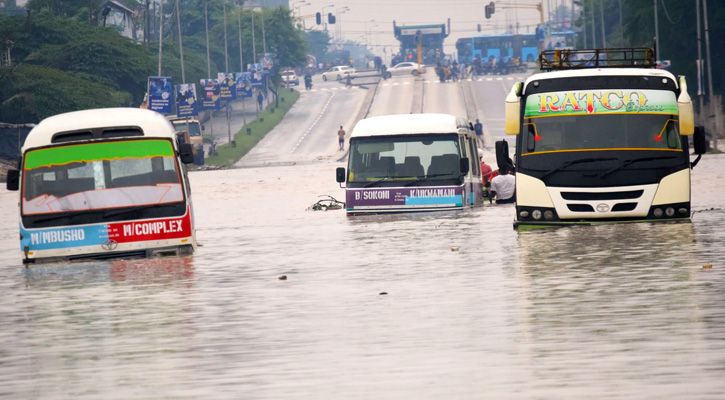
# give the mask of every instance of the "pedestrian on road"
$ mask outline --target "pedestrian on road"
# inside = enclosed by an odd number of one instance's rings
[[[483,134],[482,125],[479,120],[480,119],[476,119],[476,122],[474,126],[475,134],[477,138],[480,143],[480,148],[484,148]]]
[[[342,126],[341,125],[339,131],[338,129],[339,145],[339,150],[342,151],[344,150],[344,142],[346,133]]]
[[[348,73],[347,75],[346,73],[346,87],[352,87],[351,76],[352,75]]]
[[[259,110],[262,110],[263,108],[263,103],[264,97],[261,91],[259,91],[257,97],[257,99]]]

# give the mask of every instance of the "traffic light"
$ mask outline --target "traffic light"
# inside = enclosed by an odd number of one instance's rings
[[[319,25],[322,23],[322,19],[321,14],[322,13],[318,12],[316,14],[316,24]]]
[[[490,19],[492,14],[496,13],[495,12],[495,4],[493,1],[489,3],[489,4],[485,6],[485,17],[488,19]]]
[[[328,23],[331,24],[335,24],[336,20],[336,16],[331,13],[328,13]]]
[[[422,33],[421,30],[417,30],[415,35],[414,37],[415,43],[416,45],[421,44],[422,37]]]
[[[477,29],[478,32],[481,32],[481,24],[478,24]]]

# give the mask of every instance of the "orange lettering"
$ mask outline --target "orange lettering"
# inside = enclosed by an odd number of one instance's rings
[[[559,107],[555,106],[559,99],[557,95],[553,94],[546,94],[544,95],[540,95],[540,112],[543,113],[550,111],[559,111]]]
[[[621,108],[625,103],[622,101],[623,95],[621,91],[618,92],[612,91],[604,93],[601,100],[602,105],[608,109],[612,110],[616,110]],[[618,104],[613,104],[615,103],[610,102],[610,96],[614,95],[617,102],[618,100]]]
[[[578,103],[578,102],[574,93],[566,93],[564,100],[561,106],[559,107],[560,111],[566,111],[567,107],[571,105],[572,111],[580,111],[582,110]]]

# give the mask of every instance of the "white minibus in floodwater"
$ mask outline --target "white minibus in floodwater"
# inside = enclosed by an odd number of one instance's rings
[[[189,183],[184,163],[194,162],[190,144],[180,144],[173,126],[164,116],[153,111],[129,108],[115,108],[78,111],[50,117],[39,123],[28,135],[21,150],[19,169],[8,172],[7,189],[20,192],[20,245],[24,264],[40,261],[128,258],[192,254],[196,247],[195,232]]]
[[[406,114],[374,117],[358,121],[350,137],[348,170],[337,168],[337,182],[346,182],[346,207],[348,215],[378,213],[418,212],[448,210],[459,210],[465,207],[482,205],[482,182],[476,140],[472,125],[467,119],[445,114]]]
[[[691,211],[690,172],[705,151],[704,130],[694,128],[693,109],[684,76],[676,77],[667,71],[655,68],[654,51],[642,48],[545,51],[539,56],[542,73],[533,75],[524,82],[515,84],[505,102],[506,134],[516,135],[514,161],[509,158],[507,142],[497,142],[497,161],[500,168],[511,169],[515,163],[516,177],[516,216],[514,227],[519,230],[543,227],[643,221],[654,222],[690,221]],[[693,136],[694,151],[699,157],[690,162],[689,136]]]

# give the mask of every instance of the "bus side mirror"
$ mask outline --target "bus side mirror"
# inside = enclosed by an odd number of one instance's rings
[[[191,144],[187,143],[183,143],[179,145],[179,155],[183,164],[190,164],[194,162],[193,148],[192,148]]]
[[[508,135],[518,135],[520,132],[521,121],[520,120],[521,105],[520,96],[522,86],[521,82],[517,82],[510,91],[505,100],[505,133]]]
[[[345,168],[343,167],[338,167],[336,170],[336,181],[341,184],[341,183],[345,182]]]
[[[504,140],[495,142],[496,157],[497,165],[499,170],[513,171],[513,163],[509,155],[508,143]]]
[[[10,169],[7,173],[6,186],[7,190],[13,191],[17,191],[19,188],[19,170],[15,169]]]
[[[694,149],[694,153],[698,155],[705,154],[707,150],[707,143],[704,126],[697,126],[694,130],[693,141]]]
[[[694,132],[694,114],[692,101],[687,91],[687,84],[684,76],[679,76],[680,94],[677,100],[679,128],[680,135],[692,135]]]
[[[464,157],[460,159],[460,169],[461,175],[467,175],[470,170],[469,162],[469,158],[465,157]]]

